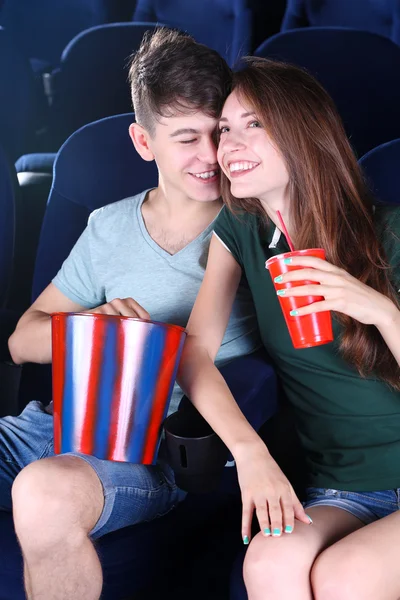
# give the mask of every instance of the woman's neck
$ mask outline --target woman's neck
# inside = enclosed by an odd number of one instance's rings
[[[285,193],[270,195],[268,197],[259,199],[262,206],[267,215],[280,230],[283,230],[277,212],[279,211],[287,229],[290,235],[292,232],[292,221],[290,212],[290,202],[286,190]]]

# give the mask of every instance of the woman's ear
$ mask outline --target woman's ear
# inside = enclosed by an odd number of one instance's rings
[[[148,132],[144,127],[137,123],[132,123],[129,128],[129,134],[134,146],[136,150],[142,158],[147,161],[152,161],[155,157],[151,149],[149,144],[150,136]]]

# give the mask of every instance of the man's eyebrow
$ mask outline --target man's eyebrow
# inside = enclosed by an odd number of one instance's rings
[[[251,116],[256,116],[255,113],[256,112],[246,112],[241,115],[240,118],[245,118]],[[229,120],[225,117],[221,117],[219,120],[220,122],[223,121],[227,121]]]
[[[199,131],[195,129],[189,128],[183,128],[179,129],[170,134],[169,137],[175,137],[184,134],[199,134]]]

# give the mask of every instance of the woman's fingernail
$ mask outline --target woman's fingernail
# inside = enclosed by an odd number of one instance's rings
[[[283,278],[283,277],[284,276],[280,275],[276,277],[275,276],[274,281],[275,283],[279,283],[282,282]]]
[[[294,310],[290,311],[290,316],[298,316],[299,312],[298,310]]]
[[[292,533],[293,529],[293,527],[288,525],[285,528],[285,533]]]
[[[285,263],[283,264],[290,265],[292,262],[292,258],[285,258],[283,262]]]
[[[243,538],[243,543],[244,545],[248,545],[249,543],[249,538],[246,534]]]
[[[286,290],[284,289],[280,289],[282,290],[277,290],[277,292],[276,292],[278,296],[284,296],[286,292]]]
[[[266,536],[270,536],[271,534],[271,530],[269,528],[265,528],[264,531],[264,535]]]
[[[312,518],[308,515],[306,515],[308,518],[310,522],[311,525],[313,522]]]
[[[281,534],[281,529],[277,528],[275,528],[273,529],[273,533],[272,535],[276,537],[280,536]]]

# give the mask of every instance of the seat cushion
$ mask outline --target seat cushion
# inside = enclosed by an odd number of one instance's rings
[[[191,559],[204,560],[199,554],[201,549],[206,551],[209,545],[221,544],[220,551],[230,557],[230,564],[226,565],[226,579],[223,586],[228,590],[228,575],[234,555],[240,547],[240,505],[237,497],[217,492],[212,494],[198,495],[189,495],[176,510],[157,520],[140,524],[111,533],[98,540],[96,547],[102,563],[104,575],[104,583],[102,600],[117,600],[149,588],[156,594],[158,585],[163,589],[172,590],[174,586],[190,586],[192,578],[182,575],[195,567]],[[11,514],[0,511],[0,600],[25,600],[22,578],[22,557],[15,533]],[[223,542],[225,530],[232,531],[239,546],[232,544],[231,538],[225,552]],[[202,573],[203,578],[207,577],[207,573]],[[210,544],[211,536],[215,542]],[[184,597],[194,597],[190,594]]]

